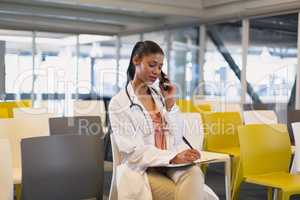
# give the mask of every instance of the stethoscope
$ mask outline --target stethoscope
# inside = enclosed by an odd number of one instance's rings
[[[128,86],[130,82],[129,81],[126,83],[125,90],[126,94],[130,102],[130,104],[129,108],[132,109],[134,107],[140,108],[139,109],[143,114],[147,122],[147,125],[148,127],[150,131],[151,127],[149,123],[149,121],[144,110],[142,106],[136,103],[134,103],[129,94],[128,90]],[[157,95],[160,97],[160,101],[162,102],[163,107],[165,107],[165,104],[162,97],[161,96],[154,88],[150,87],[149,86],[150,90],[151,90]]]

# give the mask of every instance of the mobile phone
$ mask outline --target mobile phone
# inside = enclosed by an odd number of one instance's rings
[[[162,71],[161,72],[159,79],[159,84],[163,89],[164,90],[166,91],[170,89],[170,87],[169,82],[170,82],[166,74]]]

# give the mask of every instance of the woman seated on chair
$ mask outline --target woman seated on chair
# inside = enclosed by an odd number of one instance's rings
[[[109,108],[110,119],[113,137],[123,158],[122,163],[117,168],[116,172],[118,196],[119,200],[133,199],[144,200],[152,200],[151,188],[147,174],[154,170],[162,175],[170,178],[176,184],[175,195],[175,199],[182,200],[203,200],[218,199],[214,193],[204,184],[204,180],[202,172],[199,166],[192,165],[178,168],[173,168],[163,167],[172,164],[177,164],[190,163],[200,158],[200,153],[195,149],[190,149],[184,143],[182,139],[183,125],[183,119],[180,118],[180,112],[176,105],[174,96],[176,91],[175,87],[166,76],[161,72],[164,59],[164,54],[161,48],[155,42],[149,41],[144,41],[135,43],[131,56],[127,74],[128,79],[125,88],[112,98]],[[154,87],[156,80],[160,78],[158,90]]]

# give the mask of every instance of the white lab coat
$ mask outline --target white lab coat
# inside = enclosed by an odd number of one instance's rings
[[[163,99],[161,95],[151,91],[154,100],[158,108],[166,120],[169,131],[167,131],[167,150],[161,150],[155,147],[154,134],[154,129],[150,115],[140,102],[135,94],[131,83],[129,83],[127,87],[128,94],[134,104],[139,104],[143,109],[143,113],[139,107],[135,105],[130,108],[131,103],[126,93],[125,88],[112,98],[109,107],[109,113],[112,130],[113,135],[118,148],[123,158],[121,163],[117,168],[116,176],[117,182],[118,200],[151,200],[152,196],[151,191],[146,172],[145,172],[148,167],[168,165],[170,160],[180,152],[187,148],[182,139],[183,125],[183,121],[180,117],[178,107],[175,105],[168,113],[163,105]]]

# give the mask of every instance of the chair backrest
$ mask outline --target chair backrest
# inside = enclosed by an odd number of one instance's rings
[[[184,135],[194,148],[201,150],[202,150],[204,137],[204,133],[203,126],[201,118],[201,115],[198,113],[181,113],[182,116],[184,124]]]
[[[9,118],[15,117],[13,115],[13,109],[16,108],[24,108],[31,107],[32,105],[31,100],[22,100],[18,101],[10,101],[0,102],[0,109],[4,111],[1,112],[6,113],[5,115],[6,115],[8,119]],[[1,118],[7,118],[6,117],[4,117]],[[2,115],[1,113],[0,117]]]
[[[74,101],[73,104],[73,110],[74,116],[98,116],[100,117],[102,121],[102,125],[104,125],[106,118],[106,112],[105,108],[104,101],[100,100],[99,101],[95,100],[83,100],[81,101]]]
[[[10,149],[12,156],[12,164],[13,168],[17,168],[20,167],[20,157],[21,159],[20,153],[20,149],[18,146],[19,144],[17,140],[16,133],[16,124],[17,124],[15,119],[0,119],[0,139],[8,139],[10,144]]]
[[[299,152],[300,154],[300,122],[295,122],[297,123],[292,123],[292,126],[295,140],[295,144],[296,152]]]
[[[230,147],[238,147],[239,143],[237,131],[238,126],[242,125],[242,120],[239,112],[217,112],[215,113],[203,113],[202,116],[203,125],[205,133],[204,146],[205,150],[211,150],[222,149]]]
[[[42,200],[88,199],[93,198],[102,199],[103,187],[103,141],[96,136],[64,135],[53,136],[39,137],[23,139],[21,144],[22,154],[22,185],[21,200]]]
[[[181,112],[193,112],[191,111],[195,108],[193,108],[193,104],[191,100],[179,99],[176,101],[176,103],[179,108]]]
[[[0,170],[1,168],[0,177],[0,199],[3,200],[13,200],[13,172],[12,168],[11,151],[9,141],[8,139],[0,139]]]
[[[295,134],[292,132],[294,131],[292,127],[292,123],[296,122],[300,122],[300,110],[295,110],[291,111],[288,111],[287,116],[287,121],[288,129],[291,139],[291,140],[294,145],[295,140],[294,138]]]
[[[199,113],[204,112],[211,112],[212,110],[212,105],[207,103],[208,104],[194,104],[192,111],[193,112],[201,112]]]
[[[278,121],[276,113],[272,110],[250,110],[248,111],[244,111],[243,113],[244,123],[247,124],[277,124],[278,122]]]
[[[12,117],[10,112],[8,108],[0,108],[0,119],[7,118],[11,118]]]
[[[239,135],[241,156],[241,160],[243,168],[243,173],[245,176],[262,174],[283,171],[288,173],[291,157],[291,146],[288,134],[286,125],[280,124],[274,124],[270,125],[264,124],[252,124],[239,127]]]
[[[291,172],[294,173],[300,173],[300,122],[295,122],[297,123],[292,123],[292,127],[295,141],[295,153],[293,162]]]
[[[8,101],[0,102],[0,108],[9,108],[13,109],[11,108],[22,107],[31,107],[32,105],[31,100],[18,100],[16,101]]]
[[[121,162],[122,158],[116,143],[113,134],[110,134],[111,145],[113,157],[113,172],[111,182],[110,192],[109,196],[109,200],[118,200],[117,187],[116,178],[116,174],[117,166],[121,164]]]
[[[49,125],[50,135],[73,134],[86,135],[96,135],[102,137],[104,136],[100,117],[98,116],[78,116],[76,117],[66,117],[50,118],[49,121]]]
[[[49,135],[48,123],[48,119],[38,118],[12,118],[10,119],[0,119],[0,137],[9,139],[10,143],[13,160],[13,168],[21,168],[21,154],[20,145],[21,139],[30,137],[45,136]]]
[[[198,103],[196,104],[191,100],[180,99],[176,101],[177,106],[178,106],[182,113],[183,112],[211,112],[212,110],[212,105],[208,103]]]

